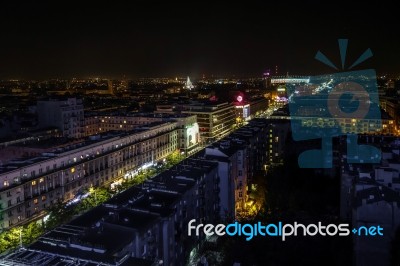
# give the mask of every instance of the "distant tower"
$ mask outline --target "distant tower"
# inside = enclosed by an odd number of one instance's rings
[[[190,90],[194,88],[194,87],[191,81],[190,80],[190,79],[188,75],[187,80],[185,84],[185,88],[188,90]]]

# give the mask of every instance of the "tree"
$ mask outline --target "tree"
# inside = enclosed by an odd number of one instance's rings
[[[184,155],[181,154],[179,150],[177,150],[175,151],[166,157],[167,166],[171,167],[172,166],[177,164],[184,159]]]
[[[64,203],[59,202],[48,209],[49,218],[46,222],[45,226],[47,230],[52,229],[56,227],[62,223],[64,223],[72,218],[75,212],[74,208],[76,207],[74,206],[68,206]]]
[[[22,239],[24,244],[29,244],[33,242],[43,234],[44,232],[43,226],[41,226],[38,222],[34,221],[23,227],[22,232]]]

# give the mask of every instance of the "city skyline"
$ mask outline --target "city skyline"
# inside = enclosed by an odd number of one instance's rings
[[[337,65],[340,59],[337,43],[337,38],[349,38],[349,45],[347,66],[369,47],[375,55],[358,68],[374,68],[379,73],[391,73],[396,74],[400,72],[400,59],[396,52],[400,45],[396,26],[394,10],[386,5],[343,5],[339,3],[326,9],[317,8],[315,3],[309,2],[288,5],[284,3],[230,4],[198,4],[193,7],[176,3],[143,3],[129,6],[121,4],[106,5],[98,3],[72,4],[60,6],[41,2],[37,3],[7,3],[0,18],[3,41],[0,45],[0,78],[37,79],[97,76],[134,78],[156,76],[189,76],[193,77],[212,76],[260,76],[267,70],[279,66],[279,74],[313,74],[328,73],[333,71],[313,58],[319,49]]]
[[[102,3],[91,1],[28,1],[3,3],[0,13],[0,265],[76,265],[140,266],[311,265],[400,266],[400,52],[400,39],[397,7],[380,2],[358,4],[341,2],[322,5],[315,1],[288,2],[278,1],[223,3],[140,1]]]

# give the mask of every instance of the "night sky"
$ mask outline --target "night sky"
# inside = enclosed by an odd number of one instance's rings
[[[226,3],[207,3],[203,1],[177,3],[142,1],[140,6],[134,3],[128,6],[121,2],[111,0],[109,5],[93,2],[87,3],[55,1],[51,3],[35,1],[27,3],[9,1],[0,7],[0,78],[17,78],[32,79],[86,77],[100,76],[118,78],[153,77],[200,76],[260,76],[267,69],[279,66],[279,74],[316,74],[336,71],[313,59],[319,49],[339,67],[340,60],[337,38],[349,38],[349,44],[347,62],[349,67],[368,47],[372,49],[375,56],[355,69],[375,68],[378,73],[400,73],[400,31],[396,8],[382,4],[369,5],[365,3],[353,6],[337,2],[322,7],[317,2],[303,1],[294,5],[284,1],[257,3],[243,0],[240,4]]]

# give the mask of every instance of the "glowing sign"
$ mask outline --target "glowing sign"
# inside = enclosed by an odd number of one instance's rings
[[[238,102],[242,102],[243,98],[240,94],[239,97],[238,95],[236,99]]]

